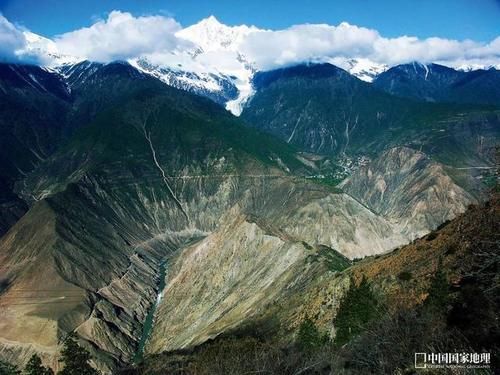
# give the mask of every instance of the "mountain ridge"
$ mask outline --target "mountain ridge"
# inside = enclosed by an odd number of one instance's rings
[[[497,84],[500,80],[500,73],[496,68],[484,69],[478,69],[471,71],[463,71],[436,64],[422,64],[414,63],[395,66],[378,75],[374,81],[374,86],[395,95],[432,102],[474,103],[500,106],[500,95]]]
[[[237,26],[228,26],[218,21],[213,15],[193,25],[183,28],[175,33],[176,37],[192,45],[185,51],[173,51],[163,56],[163,60],[153,56],[144,56],[128,60],[131,64],[144,72],[157,78],[169,85],[209,97],[223,105],[235,115],[240,115],[246,102],[254,93],[252,86],[252,78],[258,70],[254,62],[247,58],[241,48],[242,43],[248,35],[268,31],[254,26],[241,25]],[[392,67],[364,58],[333,56],[335,57],[309,59],[310,63],[329,63],[339,66],[363,81],[371,82]],[[79,64],[83,59],[58,54],[56,44],[51,40],[29,32],[25,32],[28,44],[27,50],[36,53],[41,56],[42,63],[50,67]],[[464,72],[488,68],[477,64],[472,66],[462,66],[458,68]],[[308,61],[302,62],[298,61],[292,65],[299,65]],[[419,64],[424,67],[428,64]]]
[[[434,139],[459,138],[463,141],[475,142],[474,138],[457,137],[456,131],[464,125],[470,129],[460,129],[460,132],[498,132],[495,117],[496,107],[477,104],[439,103],[428,103],[389,94],[371,84],[360,80],[341,69],[329,64],[304,64],[297,66],[259,73],[255,77],[257,90],[242,113],[242,117],[249,125],[273,134],[304,151],[337,156],[358,154],[367,155],[381,151],[384,147],[405,145],[415,148],[426,147],[425,153],[457,153],[459,149],[452,149],[441,150],[437,147],[427,147]],[[476,117],[484,113],[484,128],[475,125]],[[468,151],[470,157],[474,154],[471,146]],[[491,143],[488,147],[491,161]],[[460,148],[469,147],[461,144]]]

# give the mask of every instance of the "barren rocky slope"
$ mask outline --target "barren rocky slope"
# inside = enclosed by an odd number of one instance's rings
[[[453,218],[464,211],[469,204],[474,202],[478,199],[458,185],[447,173],[443,165],[433,161],[423,153],[409,148],[401,147],[387,150],[371,163],[362,167],[340,185],[343,189],[378,214],[399,225],[403,228],[403,232],[412,238],[420,237],[444,222]],[[469,184],[477,184],[473,179],[469,178]]]
[[[123,373],[156,375],[166,373],[195,375],[217,373],[265,372],[272,374],[295,374],[297,370],[304,369],[319,374],[339,373],[348,375],[359,374],[414,372],[414,352],[450,347],[454,350],[492,353],[490,367],[484,373],[496,373],[500,365],[497,358],[500,329],[496,316],[500,302],[498,295],[499,279],[498,267],[500,203],[497,190],[485,204],[469,207],[466,212],[427,235],[388,254],[365,258],[347,267],[339,258],[335,263],[339,268],[334,269],[329,258],[318,257],[300,269],[290,267],[296,281],[288,284],[288,293],[281,296],[273,296],[273,302],[260,310],[249,310],[247,325],[230,329],[211,341],[190,350],[164,352],[151,356],[144,364]],[[306,337],[302,330],[306,320],[310,329]],[[300,254],[305,252],[297,248],[293,253]],[[332,341],[322,339],[327,334]],[[229,317],[237,311],[229,310]]]

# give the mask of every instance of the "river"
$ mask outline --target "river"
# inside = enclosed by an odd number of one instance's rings
[[[167,264],[168,262],[166,258],[160,263],[159,274],[158,292],[157,297],[155,303],[151,307],[148,313],[144,322],[142,334],[138,347],[137,351],[134,357],[134,363],[138,363],[142,361],[144,353],[144,349],[151,332],[153,326],[155,313],[163,297],[163,292],[166,285],[165,276],[166,278]]]

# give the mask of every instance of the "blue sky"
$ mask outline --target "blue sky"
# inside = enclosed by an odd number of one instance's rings
[[[107,14],[114,9],[130,12],[135,15],[162,14],[172,16],[185,27],[213,14],[224,23],[232,25],[241,23],[252,24],[262,28],[281,29],[294,24],[311,23],[325,23],[336,25],[343,21],[377,30],[386,37],[394,37],[402,35],[413,35],[422,38],[433,36],[457,39],[473,39],[477,41],[489,41],[500,35],[500,0],[327,0],[309,1],[279,0],[227,0],[205,1],[183,0],[42,0],[0,0],[0,10],[6,18],[35,32],[49,37],[89,25],[99,18],[105,18]]]

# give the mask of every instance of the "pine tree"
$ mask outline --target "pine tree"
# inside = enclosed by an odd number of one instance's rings
[[[0,360],[0,375],[19,375],[21,374],[19,370],[18,370],[16,366]]]
[[[446,310],[449,299],[449,285],[445,274],[442,270],[441,259],[438,264],[438,268],[433,278],[428,292],[428,296],[426,300],[425,299],[425,304],[431,312],[441,312]]]
[[[337,346],[341,346],[348,342],[353,337],[358,335],[364,330],[366,325],[380,315],[380,305],[377,298],[372,292],[369,282],[363,277],[359,285],[353,284],[343,297],[334,321],[334,325],[336,329],[336,333],[334,342]]]
[[[99,371],[91,367],[89,363],[91,359],[90,353],[86,349],[81,347],[77,342],[75,334],[70,334],[64,343],[64,347],[61,353],[62,357],[60,361],[64,363],[64,369],[57,374],[59,375],[100,375]]]
[[[319,347],[325,344],[330,340],[327,334],[322,335],[312,320],[307,317],[301,324],[297,336],[297,343],[300,349],[305,350],[311,350]]]
[[[33,355],[28,362],[25,368],[24,373],[24,374],[29,375],[52,375],[54,374],[52,370],[52,369],[43,366],[41,360],[39,356],[35,354],[33,354]]]

